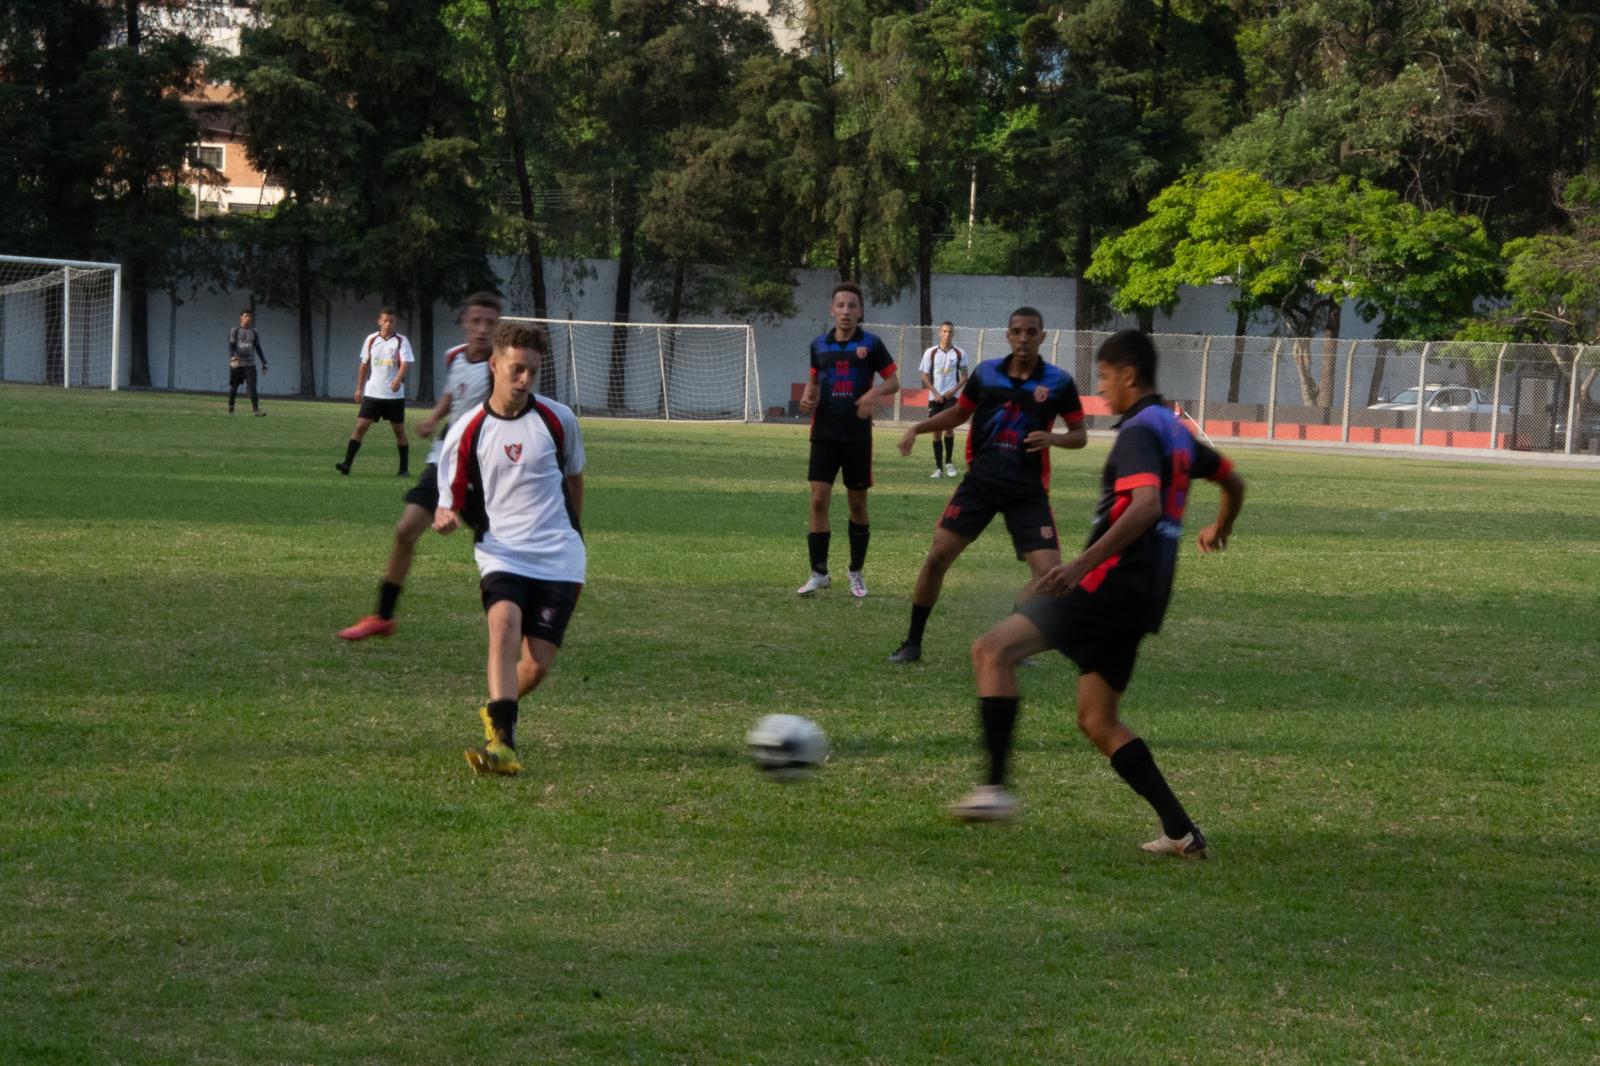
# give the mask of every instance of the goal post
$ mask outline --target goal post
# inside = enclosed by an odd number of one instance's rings
[[[78,388],[119,388],[122,369],[120,356],[121,264],[0,255],[0,381]]]
[[[763,416],[754,332],[749,324],[700,324],[632,323],[506,316],[501,319],[545,326],[551,339],[552,353],[542,368],[537,389],[586,416],[695,421],[761,421]]]

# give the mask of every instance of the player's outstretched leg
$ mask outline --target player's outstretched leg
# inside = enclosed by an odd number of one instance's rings
[[[408,503],[394,530],[394,537],[384,578],[380,584],[376,611],[338,633],[339,638],[349,641],[358,641],[374,636],[389,636],[396,630],[395,616],[397,604],[413,558],[416,543],[431,524],[431,513],[419,504]]]
[[[1005,822],[1015,819],[1019,808],[1016,800],[1005,787],[1008,760],[1021,700],[1014,671],[1017,662],[1048,647],[1048,642],[1032,621],[1014,613],[976,640],[972,646],[972,658],[977,676],[980,721],[988,760],[985,782],[949,808],[949,814],[957,820],[973,822]]]
[[[549,642],[528,637],[524,642],[523,652],[517,664],[517,688],[519,701],[537,688],[548,674],[558,648]],[[479,709],[479,717],[484,728],[485,742],[495,740],[494,725],[486,702]]]
[[[910,624],[906,638],[889,658],[892,663],[910,663],[920,660],[925,627],[939,596],[945,574],[970,543],[972,539],[943,528],[936,530],[929,550],[918,573],[913,592]]]
[[[1157,766],[1148,746],[1120,721],[1118,710],[1121,693],[1099,672],[1089,672],[1080,677],[1078,689],[1078,722],[1080,730],[1108,757],[1113,768],[1135,792],[1147,801],[1157,814],[1162,824],[1162,835],[1141,845],[1148,852],[1173,855],[1187,859],[1205,859],[1208,852],[1205,838],[1174,794]]]
[[[466,760],[475,773],[510,775],[520,773],[522,767],[515,750],[515,726],[518,715],[518,702],[516,697],[517,667],[523,643],[521,608],[515,603],[503,599],[492,604],[487,614],[488,636],[488,679],[490,698],[487,707],[491,737],[481,748],[468,748],[465,753]]]

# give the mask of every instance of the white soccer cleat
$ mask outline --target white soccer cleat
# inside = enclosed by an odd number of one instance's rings
[[[1207,858],[1207,844],[1199,829],[1195,828],[1183,837],[1175,839],[1162,834],[1155,839],[1141,844],[1141,849],[1153,854],[1173,855],[1186,860],[1203,860]]]
[[[848,571],[848,577],[851,595],[857,598],[864,598],[869,594],[861,571]]]
[[[958,470],[954,463],[947,463],[945,467],[945,474],[949,477],[954,477],[958,476]]]
[[[936,467],[930,476],[931,479],[935,479],[945,477],[944,472],[940,467]]]
[[[829,588],[831,584],[831,579],[830,575],[813,571],[807,581],[796,591],[799,596],[806,597],[814,595],[817,591]]]
[[[998,823],[1013,821],[1018,814],[1019,806],[1015,798],[1003,786],[983,785],[975,788],[962,799],[948,808],[949,816],[958,821]]]

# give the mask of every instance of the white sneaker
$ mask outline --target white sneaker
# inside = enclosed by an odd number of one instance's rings
[[[942,478],[944,475],[944,471],[940,468],[936,467],[930,476],[930,478]]]
[[[1207,858],[1207,844],[1200,830],[1196,828],[1181,838],[1170,838],[1163,833],[1155,839],[1141,844],[1141,848],[1147,852],[1157,854],[1173,855],[1186,860],[1203,860]]]
[[[1002,786],[984,785],[975,788],[962,799],[948,808],[948,815],[958,821],[971,822],[1008,822],[1017,818],[1018,804],[1015,798]]]
[[[797,594],[801,596],[811,596],[820,590],[829,588],[831,584],[831,578],[829,574],[812,572],[807,582],[797,589]]]
[[[848,571],[848,579],[852,596],[859,598],[864,598],[869,594],[861,571]]]
[[[958,471],[956,466],[952,463],[947,463],[945,467],[945,474],[949,477],[954,477],[958,476]]]

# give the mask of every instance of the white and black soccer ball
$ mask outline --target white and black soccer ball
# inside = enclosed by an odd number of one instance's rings
[[[817,723],[804,717],[788,714],[772,714],[760,718],[746,733],[746,750],[757,767],[765,775],[779,781],[796,781],[810,776],[826,759],[829,753],[828,741]]]

